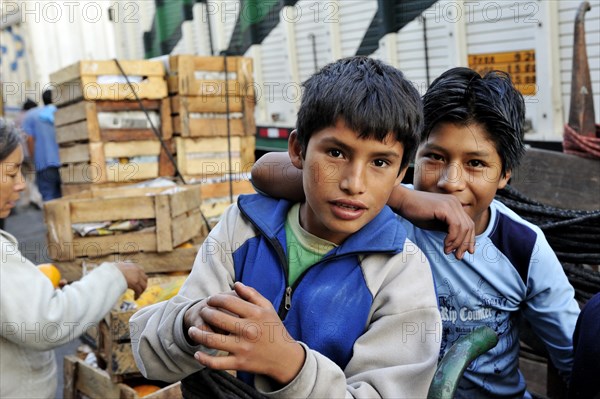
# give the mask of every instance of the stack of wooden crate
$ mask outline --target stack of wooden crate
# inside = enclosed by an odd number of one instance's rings
[[[55,117],[56,134],[62,166],[60,171],[63,184],[64,193],[68,194],[93,184],[113,184],[143,180],[160,176],[174,176],[174,168],[166,152],[173,153],[171,111],[168,99],[164,65],[157,61],[118,61],[128,79],[122,75],[116,61],[81,61],[51,74],[51,81],[55,84],[54,103],[58,107]],[[151,126],[156,128],[167,146],[162,146]],[[137,101],[134,92],[142,102]]]
[[[212,178],[233,174],[248,173],[254,161],[255,142],[254,95],[252,60],[246,57],[208,57],[185,55],[177,55],[169,57],[168,87],[171,103],[173,130],[175,138],[178,169],[187,180],[196,180],[205,181]]]

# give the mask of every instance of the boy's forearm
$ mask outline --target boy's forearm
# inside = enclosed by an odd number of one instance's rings
[[[252,182],[257,190],[267,195],[278,198],[282,198],[297,202],[303,201],[305,197],[302,182],[302,171],[296,168],[292,163],[287,152],[273,152],[264,155],[258,159],[251,171]]]
[[[452,195],[426,192],[410,189],[399,184],[393,190],[387,204],[398,214],[421,229],[443,231],[448,233],[444,241],[444,251],[448,253],[453,252],[457,259],[461,259],[465,252],[474,253],[475,247],[475,226],[473,221],[463,208],[459,200]]]
[[[406,187],[405,188],[402,184],[398,184],[393,190],[386,204],[396,213],[401,216],[405,217],[402,211],[404,207],[403,202],[406,198],[411,196],[415,190],[412,190]]]

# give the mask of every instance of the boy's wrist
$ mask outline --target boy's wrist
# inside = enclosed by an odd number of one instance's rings
[[[301,370],[304,364],[306,357],[305,349],[299,342],[295,342],[289,345],[290,349],[284,359],[282,356],[282,361],[272,364],[273,368],[269,374],[274,381],[282,387],[287,385],[294,380]]]

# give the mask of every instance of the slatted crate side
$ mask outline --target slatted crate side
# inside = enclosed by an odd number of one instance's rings
[[[60,70],[50,75],[51,80],[55,85],[57,89],[53,92],[54,98],[53,102],[58,106],[73,103],[81,99],[88,100],[135,100],[135,92],[140,99],[161,99],[167,97],[167,85],[164,77],[165,71],[162,62],[145,60],[129,61],[119,61],[125,73],[131,80],[135,77],[143,77],[142,81],[138,82],[132,81],[132,87],[125,83],[99,83],[100,76],[121,76],[121,73],[115,61],[81,61]]]
[[[246,179],[232,179],[231,186],[229,181],[227,181],[225,176],[225,181],[219,182],[204,183],[200,184],[201,192],[201,196],[203,201],[214,198],[229,197],[230,193],[234,196],[242,194],[251,194],[256,192],[250,181]]]
[[[127,261],[136,263],[142,267],[147,274],[163,273],[168,272],[189,272],[191,269],[199,249],[200,245],[208,233],[206,226],[202,222],[201,229],[201,233],[191,240],[198,243],[192,248],[177,248],[170,252],[166,252],[158,253],[154,252],[144,253],[137,252],[131,253],[119,253],[90,258],[91,257],[82,257],[67,261],[55,261],[53,262],[60,270],[63,277],[69,282],[81,279],[84,270],[89,270],[105,262]]]
[[[170,177],[174,175],[174,166],[171,162],[167,152],[174,153],[172,140],[165,140],[166,151],[158,140],[138,140],[126,142],[101,142],[73,143],[59,147],[59,155],[63,166],[59,170],[63,184],[74,184],[120,182],[129,182],[150,179],[162,176]],[[137,162],[133,157],[144,156],[156,157],[156,161]],[[119,159],[118,163],[106,163],[107,159]]]
[[[55,119],[57,142],[62,145],[73,142],[90,141],[95,142],[115,141],[150,140],[157,139],[156,135],[147,119],[143,109],[156,119],[153,124],[163,139],[168,141],[172,136],[171,106],[168,98],[163,100],[142,100],[141,106],[138,102],[124,101],[81,101],[57,109]],[[107,125],[106,120],[116,121],[113,126]],[[126,126],[116,127],[119,123]]]
[[[196,77],[196,72],[225,72],[225,60],[221,57],[207,57],[184,55],[170,56],[169,62],[170,64],[168,80],[169,93],[173,94],[177,93],[189,96],[223,96],[227,94],[231,96],[245,96],[254,97],[253,76],[252,58],[236,56],[227,58],[227,74],[235,73],[235,78],[221,79],[204,79]]]
[[[255,161],[255,136],[233,136],[230,138],[231,144],[231,158],[228,151],[228,137],[196,138],[185,138],[175,137],[178,168],[183,175],[190,178],[199,177],[199,178],[215,176],[219,176],[230,173],[249,173]]]
[[[64,398],[74,398],[87,397],[91,399],[138,399],[139,397],[135,390],[127,384],[159,384],[164,387],[160,390],[146,396],[143,398],[150,399],[181,399],[182,397],[180,382],[169,384],[161,383],[138,378],[127,380],[123,383],[119,383],[113,382],[109,376],[104,370],[93,367],[87,364],[82,360],[73,355],[64,357]]]
[[[202,233],[202,220],[200,214],[200,189],[196,187],[189,187],[173,194],[158,194],[152,190],[137,189],[140,194],[120,197],[101,197],[101,192],[94,198],[73,198],[65,197],[46,203],[44,208],[48,229],[49,253],[53,260],[66,261],[84,257],[97,257],[115,253],[156,252],[170,252],[177,246]],[[155,231],[147,232],[139,231],[107,236],[80,237],[74,234],[71,227],[75,223],[81,223],[126,220],[132,219],[155,219]],[[175,204],[188,204],[188,209],[184,214],[179,211],[171,211],[171,202],[170,195],[180,198]],[[195,190],[197,203],[193,205],[193,195],[188,193]]]
[[[106,364],[106,370],[113,381],[120,381],[124,376],[131,375],[138,375],[140,372],[135,362],[130,340],[129,339],[117,340],[111,338],[111,332],[106,323],[100,323],[100,346],[97,354]]]
[[[83,395],[92,399],[120,398],[120,387],[111,381],[109,377],[103,370],[92,367],[80,359],[73,355],[64,357],[64,398],[79,398]]]
[[[119,187],[124,188],[132,184],[129,182],[117,182],[95,183],[90,182],[88,183],[76,183],[66,184],[64,181],[61,185],[62,196],[74,196],[78,194],[86,191],[95,190],[102,190],[110,188],[114,188]]]
[[[256,130],[254,116],[255,100],[249,96],[239,97],[229,97],[229,114],[227,114],[227,100],[223,97],[210,97],[204,96],[194,97],[177,95],[171,98],[173,134],[188,137],[226,136],[228,132],[227,118],[229,118],[229,129],[231,135],[254,135]]]

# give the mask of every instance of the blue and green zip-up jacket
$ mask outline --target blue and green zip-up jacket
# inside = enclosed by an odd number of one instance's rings
[[[305,362],[296,378],[284,387],[273,387],[270,379],[261,375],[253,376],[256,388],[270,397],[425,397],[434,372],[441,339],[441,325],[430,267],[424,254],[406,238],[406,233],[399,220],[387,206],[373,220],[310,268],[290,288],[287,283],[287,257],[284,222],[292,203],[256,195],[240,197],[237,205],[231,206],[205,241],[197,257],[192,271],[178,295],[170,300],[139,310],[131,320],[132,343],[138,367],[147,378],[176,382],[203,367],[192,357],[196,351],[215,352],[202,346],[190,346],[183,330],[183,316],[189,307],[210,295],[231,290],[235,281],[240,281],[256,289],[273,304],[291,337],[302,344],[306,353]],[[272,326],[265,326],[263,333],[274,331]]]

